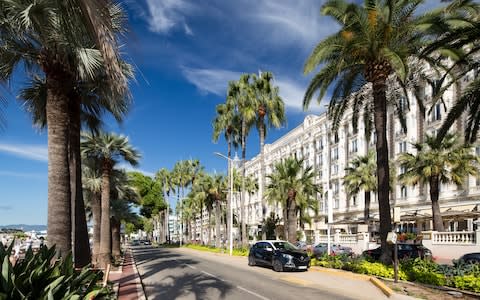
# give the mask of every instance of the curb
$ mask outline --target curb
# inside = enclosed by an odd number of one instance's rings
[[[369,281],[384,293],[387,297],[390,297],[395,294],[394,293],[391,289],[378,279],[375,277],[371,277],[370,276]]]
[[[139,274],[135,259],[132,251],[130,247],[129,249],[130,253],[132,258],[133,264],[132,266],[137,276],[136,276],[135,280],[137,292],[138,299],[141,300],[147,300],[143,286],[140,274]]]

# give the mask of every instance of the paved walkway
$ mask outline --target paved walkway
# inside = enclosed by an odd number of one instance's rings
[[[140,279],[132,254],[131,249],[127,249],[126,251],[121,273],[115,274],[111,274],[109,279],[115,283],[119,283],[118,296],[118,300],[130,300],[145,299],[144,293],[142,287]]]

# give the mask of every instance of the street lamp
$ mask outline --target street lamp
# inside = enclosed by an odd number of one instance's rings
[[[327,231],[327,252],[329,256],[331,252],[331,225],[333,222],[333,198],[332,191],[330,188],[327,192],[327,210],[328,214]]]
[[[229,255],[232,256],[233,250],[233,207],[232,203],[233,197],[233,169],[234,165],[238,160],[238,158],[236,154],[234,159],[232,159],[218,152],[214,152],[214,154],[223,158],[227,159],[229,166],[230,175],[229,178],[230,184],[229,211],[229,224],[228,224],[230,229],[229,234]]]

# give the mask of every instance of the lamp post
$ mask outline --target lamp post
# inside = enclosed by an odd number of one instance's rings
[[[333,198],[332,191],[330,188],[327,192],[327,211],[328,215],[327,230],[327,252],[329,256],[331,252],[331,223],[333,223]]]
[[[227,159],[229,167],[230,174],[229,175],[230,187],[229,208],[229,223],[228,225],[230,229],[229,232],[229,255],[232,256],[233,250],[233,207],[232,203],[233,197],[233,170],[234,162],[238,160],[237,156],[236,155],[234,160],[218,152],[214,152],[214,154],[223,158]]]

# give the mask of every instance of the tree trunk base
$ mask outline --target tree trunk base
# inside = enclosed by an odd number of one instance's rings
[[[104,253],[106,254],[98,254],[97,259],[98,264],[97,267],[101,268],[106,269],[107,265],[110,264],[111,264],[111,258],[109,253]]]

